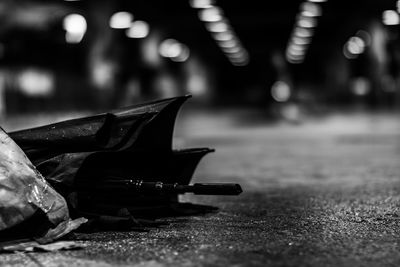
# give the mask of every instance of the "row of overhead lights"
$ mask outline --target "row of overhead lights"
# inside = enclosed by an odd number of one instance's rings
[[[287,61],[294,64],[303,62],[307,51],[309,46],[312,41],[312,38],[314,34],[314,29],[318,23],[317,17],[322,16],[322,8],[318,3],[326,2],[328,0],[307,0],[300,5],[300,9],[296,19],[296,23],[287,46],[286,53],[286,57]]]
[[[120,11],[113,14],[110,18],[109,22],[109,26],[114,29],[125,29],[126,36],[130,38],[145,38],[149,33],[150,28],[147,22],[140,20],[134,20],[134,16],[129,12],[124,11]]]
[[[231,63],[235,66],[244,66],[248,64],[249,60],[249,55],[246,49],[244,48],[229,22],[227,18],[224,16],[223,11],[220,7],[216,6],[214,0],[190,0],[190,5],[194,8],[199,9],[198,14],[200,20],[204,22],[207,29]]]
[[[114,29],[125,29],[126,37],[133,38],[145,38],[149,33],[149,26],[146,22],[139,20],[135,20],[132,14],[126,11],[122,11],[113,14],[110,18],[109,22],[109,26]],[[158,52],[162,56],[170,59],[175,62],[183,62],[187,60],[190,54],[189,48],[184,44],[174,39],[165,39],[159,46]]]
[[[147,22],[140,20],[134,20],[134,16],[130,12],[124,11],[113,13],[109,20],[109,27],[115,29],[125,30],[126,36],[130,38],[144,38],[148,36],[150,29],[149,25]],[[63,27],[66,32],[66,42],[71,43],[77,43],[81,42],[87,30],[87,23],[85,17],[79,14],[68,14],[63,21]],[[173,39],[166,39],[159,45],[159,54],[176,62],[183,62],[188,59],[190,52],[187,46]]]
[[[115,13],[110,17],[109,24],[110,27],[116,29],[125,29],[126,36],[130,38],[145,38],[149,33],[150,28],[147,22],[140,20],[135,20],[132,14],[128,12],[123,11]],[[66,42],[71,43],[77,43],[81,42],[87,30],[87,23],[85,17],[79,14],[70,14],[65,16],[63,22],[63,27],[66,32]]]

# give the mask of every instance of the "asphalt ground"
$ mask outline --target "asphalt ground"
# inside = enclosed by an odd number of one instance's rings
[[[0,254],[0,266],[353,266],[400,266],[400,114],[378,113],[339,113],[313,118],[307,118],[296,124],[285,122],[269,122],[258,113],[231,111],[207,112],[190,112],[179,117],[174,143],[176,148],[205,146],[216,148],[216,152],[205,157],[197,169],[195,182],[239,182],[245,191],[238,197],[214,196],[210,197],[186,195],[182,197],[181,201],[217,206],[218,212],[197,216],[166,218],[167,225],[144,232],[106,232],[76,235],[76,239],[87,247],[81,250],[46,253],[32,253]],[[4,122],[5,129],[19,128],[23,120],[14,119]]]

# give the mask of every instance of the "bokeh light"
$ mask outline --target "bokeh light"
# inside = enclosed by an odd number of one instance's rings
[[[196,8],[208,8],[213,6],[214,5],[214,1],[212,0],[190,0],[190,2],[189,2],[191,6],[191,7]]]
[[[271,90],[271,95],[274,100],[278,102],[285,102],[289,100],[291,96],[291,91],[290,87],[287,82],[283,81],[277,81],[272,85]]]
[[[126,35],[131,38],[146,38],[149,33],[150,28],[147,22],[138,20],[133,22],[132,21],[130,28],[126,30]]]
[[[400,24],[400,17],[398,13],[396,11],[392,10],[385,10],[382,14],[382,19],[384,24],[387,25],[396,25]]]
[[[132,14],[129,12],[124,11],[120,11],[115,13],[110,17],[109,24],[110,27],[116,29],[126,29],[130,27],[132,22],[134,18]]]
[[[223,17],[223,13],[221,9],[217,7],[208,7],[210,8],[206,8],[199,11],[199,19],[205,22],[212,22],[221,21]]]
[[[86,32],[87,28],[87,24],[86,20],[82,15],[78,14],[70,14],[65,17],[64,18],[63,23],[63,27],[66,32],[66,41],[69,43],[79,43],[83,38]]]

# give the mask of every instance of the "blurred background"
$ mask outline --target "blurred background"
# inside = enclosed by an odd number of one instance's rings
[[[106,260],[119,265],[126,262],[155,259],[168,265],[207,266],[269,265],[290,266],[304,265],[317,266],[385,266],[399,266],[400,192],[400,0],[136,0],[0,0],[0,126],[8,131],[51,123],[150,100],[188,94],[193,95],[178,118],[174,139],[174,149],[185,147],[213,147],[217,151],[204,158],[196,170],[193,182],[237,182],[243,186],[244,192],[239,198],[185,196],[183,200],[218,206],[223,211],[216,215],[173,222],[172,227],[179,229],[138,233],[138,239],[131,233],[96,238],[93,245],[82,252],[67,252],[65,265],[70,264],[69,255]],[[146,261],[149,266],[159,266],[157,261]]]
[[[113,0],[0,0],[0,114],[3,122],[15,114],[34,114],[38,113],[105,110],[151,99],[193,94],[192,105],[199,107],[245,107],[261,110],[266,117],[297,121],[301,114],[319,115],[332,110],[376,110],[395,111],[400,102],[400,49],[399,22],[400,2],[395,0],[333,1],[322,0],[264,1],[213,0],[145,1]]]

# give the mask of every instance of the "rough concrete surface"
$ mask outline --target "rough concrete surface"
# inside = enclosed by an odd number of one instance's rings
[[[1,266],[353,266],[398,266],[400,261],[400,122],[398,115],[353,113],[332,115],[317,119],[308,119],[299,124],[255,122],[256,114],[233,112],[200,113],[189,112],[178,119],[175,143],[175,147],[206,146],[216,148],[217,152],[204,158],[197,171],[195,181],[210,182],[239,182],[243,187],[244,193],[238,197],[205,197],[186,195],[181,200],[216,206],[220,208],[218,212],[201,216],[183,217],[166,219],[170,224],[144,232],[107,232],[91,234],[78,234],[77,239],[88,247],[82,250],[48,253],[0,254]]]

